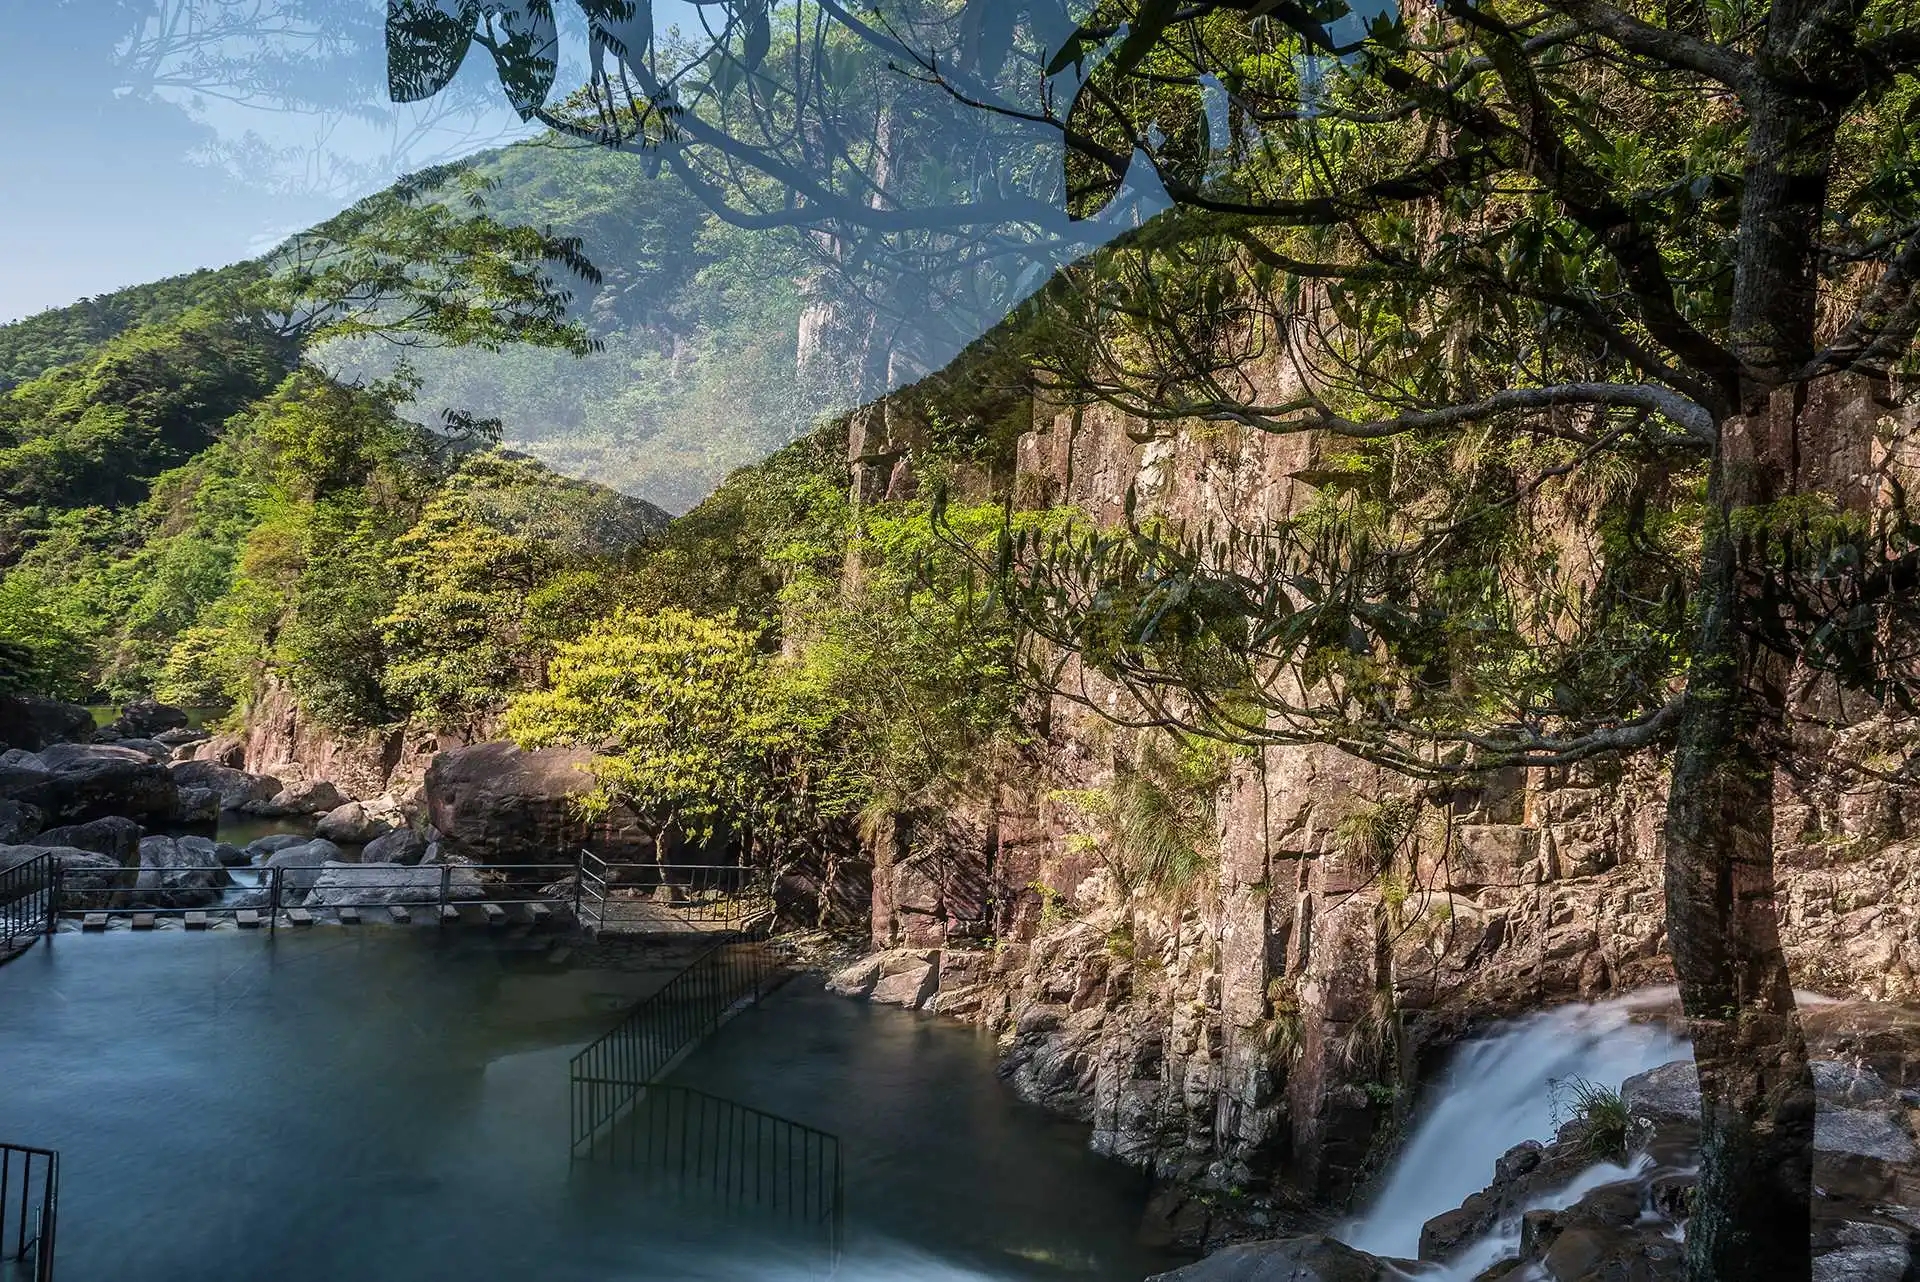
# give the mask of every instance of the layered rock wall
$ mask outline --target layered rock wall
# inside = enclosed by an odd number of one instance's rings
[[[985,1023],[1002,1034],[1007,1076],[1029,1097],[1093,1124],[1095,1147],[1181,1182],[1304,1200],[1340,1199],[1384,1158],[1425,1058],[1472,1025],[1529,1006],[1658,982],[1667,976],[1661,879],[1665,763],[1648,757],[1493,775],[1445,796],[1423,796],[1407,840],[1411,869],[1397,884],[1342,845],[1341,820],[1411,792],[1407,782],[1328,748],[1276,748],[1239,760],[1219,799],[1219,866],[1181,902],[1118,898],[1057,793],[1107,783],[1127,735],[1097,714],[1119,708],[1118,695],[1089,676],[1048,708],[1041,770],[964,813],[902,820],[875,851],[873,941],[891,973],[850,987]],[[1920,984],[1920,733],[1861,706],[1853,729],[1803,748],[1837,767],[1782,786],[1776,816],[1787,945],[1801,985],[1840,997],[1907,998]],[[1103,408],[1058,412],[1039,399],[1018,446],[1014,493],[1027,504],[1070,503],[1104,522],[1119,521],[1130,489],[1142,512],[1195,526],[1211,521],[1256,524],[1296,510],[1316,444],[1209,425],[1166,436]],[[1826,408],[1852,446],[1812,463],[1835,489],[1867,493],[1883,404],[1853,392]],[[902,453],[867,442],[859,452],[875,466],[855,483],[863,497],[903,492]],[[1539,537],[1555,540],[1569,563],[1597,555],[1579,521],[1532,513]],[[1174,1214],[1177,1229],[1204,1235],[1206,1213],[1197,1202]]]

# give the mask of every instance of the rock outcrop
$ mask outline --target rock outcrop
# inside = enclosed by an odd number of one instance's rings
[[[204,908],[219,902],[221,888],[230,880],[219,858],[215,843],[205,838],[152,836],[141,839],[138,850],[139,870],[128,899],[129,906],[174,909]]]
[[[385,819],[374,816],[362,802],[348,802],[329,811],[321,818],[315,829],[317,835],[337,843],[352,844],[366,844],[391,832],[391,826]]]
[[[453,854],[481,863],[573,865],[580,847],[590,843],[596,852],[614,861],[639,861],[652,858],[653,839],[631,813],[620,807],[589,825],[580,816],[576,802],[595,785],[587,769],[592,754],[580,749],[524,750],[510,743],[494,742],[453,749],[435,757],[424,778],[427,816]]]
[[[189,787],[210,789],[218,795],[220,809],[240,810],[252,803],[271,801],[284,787],[280,780],[272,777],[249,774],[212,760],[189,759],[171,764],[170,771],[177,785],[183,788]]]
[[[168,770],[143,752],[115,745],[65,743],[52,745],[35,754],[11,751],[0,758],[0,800],[10,800],[35,807],[49,824],[70,824],[114,815],[163,822],[172,819],[178,811],[179,791]]]

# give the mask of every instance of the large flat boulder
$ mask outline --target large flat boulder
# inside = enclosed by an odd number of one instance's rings
[[[324,815],[347,803],[347,799],[331,781],[303,781],[289,783],[269,799],[252,801],[241,807],[245,812],[270,817],[297,815]],[[276,771],[272,777],[279,778],[280,772]]]
[[[339,843],[362,844],[374,841],[391,831],[391,825],[384,819],[370,813],[366,806],[357,801],[346,803],[326,813],[316,826],[316,835]]]
[[[424,836],[407,828],[398,828],[379,837],[365,845],[362,856],[367,863],[386,863],[411,866],[421,864],[430,845]]]
[[[297,844],[283,847],[268,856],[261,865],[268,870],[280,870],[283,905],[294,906],[312,889],[325,866],[340,859],[341,851],[337,845],[324,839],[313,839]]]
[[[604,820],[595,820],[590,834],[577,813],[577,800],[595,786],[588,768],[594,756],[585,750],[552,748],[529,751],[510,743],[491,742],[438,753],[425,775],[428,818],[452,853],[481,863],[573,865],[580,847],[590,840],[595,852],[616,862],[651,860],[653,843],[631,812],[619,806]]]
[[[431,866],[411,867],[391,864],[333,863],[323,869],[302,904],[308,909],[428,904],[441,901],[443,870],[446,877],[446,896],[449,901],[471,901],[483,898],[482,886],[475,872],[467,866]]]
[[[120,717],[104,729],[116,737],[131,739],[151,739],[159,733],[183,730],[189,726],[190,716],[182,709],[150,700],[139,700],[123,706]]]
[[[0,698],[0,749],[14,748],[34,752],[55,744],[87,740],[95,730],[93,716],[85,707],[31,695],[15,695]]]
[[[114,816],[90,821],[86,823],[48,829],[35,838],[35,844],[73,848],[110,855],[122,865],[130,867],[138,863],[140,842],[144,831],[140,824],[124,817]]]
[[[178,809],[178,788],[166,768],[139,751],[111,744],[53,744],[34,756],[15,756],[0,765],[0,797],[37,806],[51,825],[70,824],[113,815],[160,820],[172,819]]]

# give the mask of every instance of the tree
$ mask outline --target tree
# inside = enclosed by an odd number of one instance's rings
[[[1896,700],[1905,686],[1905,653],[1882,642],[1908,620],[1917,556],[1899,498],[1904,465],[1833,467],[1823,460],[1868,458],[1877,420],[1901,415],[1886,380],[1910,371],[1920,319],[1920,189],[1910,136],[1920,25],[1904,0],[1797,0],[1641,9],[1587,0],[1454,0],[1365,23],[1346,5],[1240,0],[1113,0],[1059,43],[1050,6],[1008,36],[1010,5],[962,5],[980,37],[1040,46],[1054,92],[1037,107],[1008,101],[976,74],[826,0],[817,10],[979,110],[1057,131],[1074,213],[1099,210],[1147,157],[1181,216],[1156,223],[1122,252],[1067,274],[1033,333],[1064,394],[1115,402],[1150,423],[1208,422],[1345,440],[1370,466],[1321,479],[1374,526],[1332,518],[1208,545],[1140,529],[1084,539],[1040,566],[1034,619],[1053,640],[1094,654],[1164,717],[1253,742],[1327,740],[1416,774],[1447,774],[1658,747],[1674,753],[1667,836],[1669,932],[1704,1085],[1702,1203],[1688,1236],[1693,1278],[1807,1277],[1812,1093],[1772,908],[1771,800],[1775,773],[1793,750],[1796,670]],[[1563,477],[1626,469],[1628,503],[1680,511],[1690,477],[1702,481],[1693,538],[1634,548],[1616,566],[1662,566],[1651,636],[1632,633],[1633,586],[1621,572],[1532,610],[1485,574],[1446,575],[1486,520]],[[678,166],[680,134],[755,164],[792,198],[766,219],[840,218],[867,226],[951,216],[935,202],[862,212],[766,155],[658,92],[633,106]],[[1375,485],[1382,453],[1421,459],[1474,440],[1510,447],[1505,494],[1435,479],[1436,508],[1383,515]],[[729,3],[723,57],[756,74],[767,9]],[[485,39],[522,109],[536,109],[542,82],[516,77],[513,40]],[[1511,691],[1468,679],[1540,644]],[[1491,622],[1508,644],[1461,647],[1472,617]],[[953,220],[973,227],[1006,214],[986,195]],[[1205,662],[1235,673],[1232,698],[1210,694]],[[1616,642],[1641,657],[1612,672],[1598,658]]]

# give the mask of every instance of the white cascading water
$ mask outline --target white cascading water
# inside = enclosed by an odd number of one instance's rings
[[[1527,1139],[1549,1140],[1555,1131],[1553,1081],[1578,1078],[1615,1090],[1630,1076],[1692,1055],[1689,1047],[1658,1023],[1636,1018],[1636,1013],[1668,1004],[1674,994],[1664,989],[1602,1003],[1561,1007],[1518,1019],[1459,1047],[1429,1095],[1421,1117],[1376,1200],[1363,1215],[1343,1226],[1337,1235],[1351,1246],[1381,1256],[1414,1259],[1425,1221],[1456,1207],[1491,1183],[1497,1158]],[[1497,1232],[1454,1263],[1448,1273],[1469,1279],[1512,1249],[1506,1233]],[[1628,1175],[1628,1170],[1602,1164],[1539,1204],[1547,1209],[1568,1206],[1589,1189]]]

